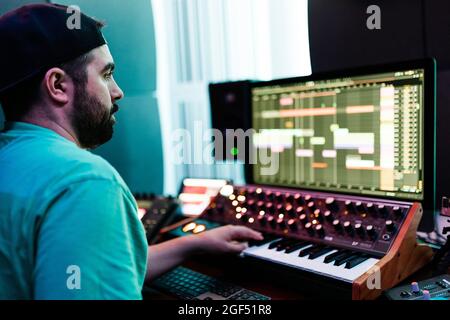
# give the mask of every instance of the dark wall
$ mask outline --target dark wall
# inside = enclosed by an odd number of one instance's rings
[[[317,72],[337,69],[428,57],[436,57],[438,71],[437,80],[437,155],[436,159],[437,167],[437,207],[439,208],[441,196],[450,194],[450,152],[446,142],[450,139],[450,128],[447,124],[450,118],[450,2],[437,0],[380,0],[376,1],[358,0],[311,0],[309,4],[309,29],[312,71]],[[365,24],[369,16],[366,12],[368,5],[377,4],[381,10],[381,30],[369,30]],[[424,219],[424,224],[431,224],[430,219]]]
[[[424,53],[422,14],[422,5],[420,0],[387,0],[379,1],[355,0],[311,0],[309,4],[309,27],[311,58],[313,72],[326,71],[332,69],[338,69],[356,66],[381,63],[422,57]],[[381,10],[381,30],[369,30],[366,25],[366,21],[369,16],[366,12],[368,5],[377,4]]]

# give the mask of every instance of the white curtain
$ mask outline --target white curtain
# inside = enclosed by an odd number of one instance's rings
[[[152,0],[155,24],[157,49],[157,71],[158,83],[156,92],[160,112],[164,151],[165,186],[164,190],[166,194],[175,194],[183,177],[223,178],[231,179],[239,183],[243,182],[243,165],[236,163],[228,163],[212,165],[202,164],[173,164],[171,160],[173,154],[172,133],[177,129],[187,129],[193,133],[199,122],[209,127],[210,121],[208,90],[208,83],[249,79],[270,79],[306,75],[311,73],[309,50],[307,0]],[[202,144],[194,139],[192,143],[192,153],[201,152]]]

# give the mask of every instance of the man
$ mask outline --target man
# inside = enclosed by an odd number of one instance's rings
[[[0,299],[140,299],[144,280],[149,281],[178,264],[196,252],[238,253],[246,247],[241,241],[262,239],[260,234],[247,228],[229,226],[147,247],[143,228],[138,218],[136,204],[129,190],[119,175],[106,161],[83,149],[92,149],[106,142],[112,137],[115,114],[119,109],[116,103],[124,94],[113,79],[114,62],[100,30],[101,23],[82,14],[80,28],[71,30],[67,26],[67,7],[41,4],[25,6],[0,17],[0,41],[3,45],[0,54],[0,101],[6,118],[5,129],[0,135]],[[74,276],[79,276],[78,281],[72,281]]]

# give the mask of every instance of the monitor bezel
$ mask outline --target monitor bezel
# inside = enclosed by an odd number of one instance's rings
[[[436,62],[434,58],[426,58],[428,59],[413,60],[384,64],[380,64],[348,69],[343,69],[313,74],[308,76],[285,78],[266,81],[253,82],[250,87],[249,101],[250,109],[250,128],[253,128],[253,112],[252,93],[253,89],[261,87],[277,85],[283,85],[295,82],[303,82],[366,75],[392,72],[413,69],[423,69],[425,74],[424,81],[424,139],[423,143],[424,147],[423,166],[424,173],[423,178],[424,187],[423,192],[423,200],[417,200],[405,197],[369,195],[344,191],[331,191],[334,193],[373,198],[398,200],[403,201],[418,202],[422,203],[423,209],[435,211],[436,182]],[[265,186],[271,185],[255,182],[253,178],[253,164],[245,162],[245,178],[247,183]],[[278,187],[293,189],[309,190],[321,192],[330,192],[323,189],[299,186],[295,187],[291,185],[275,185]]]

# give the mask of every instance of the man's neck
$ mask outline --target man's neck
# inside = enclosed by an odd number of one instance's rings
[[[46,128],[51,130],[55,132],[65,138],[73,142],[78,146],[81,148],[81,146],[75,134],[68,129],[62,124],[59,124],[58,122],[50,120],[51,119],[40,119],[37,117],[26,117],[22,119],[19,121],[32,124]]]

